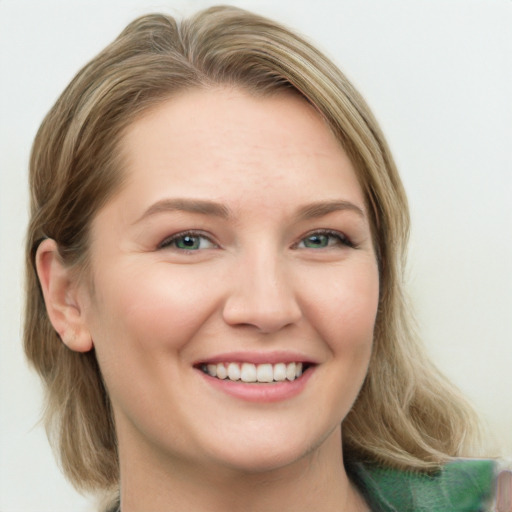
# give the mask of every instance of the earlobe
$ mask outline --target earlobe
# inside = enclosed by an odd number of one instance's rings
[[[46,239],[39,245],[36,255],[36,267],[50,321],[64,343],[72,350],[80,352],[87,352],[93,348],[92,338],[86,323],[83,306],[80,302],[78,292],[78,283],[70,268],[64,265],[58,251],[57,243],[51,239]]]

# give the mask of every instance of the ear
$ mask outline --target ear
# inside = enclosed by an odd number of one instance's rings
[[[85,320],[83,305],[80,300],[79,288],[76,277],[70,269],[64,265],[58,251],[57,243],[51,239],[46,239],[39,245],[36,255],[36,267],[50,321],[62,340],[71,350],[79,352],[87,352],[93,348],[93,341]]]

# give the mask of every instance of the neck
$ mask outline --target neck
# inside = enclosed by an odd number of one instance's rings
[[[299,460],[286,466],[266,471],[242,471],[212,463],[196,464],[174,458],[172,461],[152,458],[126,458],[120,449],[121,471],[121,502],[122,512],[140,512],[148,510],[156,512],[181,512],[185,510],[216,512],[231,512],[242,510],[249,512],[265,510],[279,511],[314,510],[320,512],[360,512],[368,510],[362,499],[349,481],[343,465],[340,429],[336,429],[320,446]]]

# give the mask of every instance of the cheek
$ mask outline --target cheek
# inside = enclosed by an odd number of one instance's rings
[[[99,275],[96,281],[104,286],[98,288],[92,319],[95,325],[97,341],[106,340],[112,348],[122,345],[123,353],[127,353],[127,348],[147,354],[149,349],[164,351],[177,351],[193,337],[194,333],[215,308],[217,298],[200,285],[203,278],[191,269],[182,269],[178,272],[172,272],[168,264],[157,263],[139,270],[135,265],[117,268],[107,276]]]
[[[192,340],[215,309],[216,298],[196,284],[203,278],[189,269],[173,272],[168,265],[156,263],[145,268],[138,268],[134,265],[108,269],[96,278],[97,292],[90,313],[93,339],[99,364],[111,398],[116,414],[129,415],[132,419],[154,416],[154,403],[168,403],[173,402],[167,394],[169,383],[178,383],[184,379],[182,360],[185,356],[184,348]]]
[[[341,268],[324,276],[319,276],[310,284],[308,292],[309,298],[308,302],[311,313],[317,320],[315,324],[332,350],[361,351],[368,355],[373,339],[373,334],[379,299],[379,279],[377,267],[371,260],[364,264]],[[317,283],[325,283],[320,288]]]
[[[367,373],[373,345],[374,328],[379,299],[379,279],[376,265],[370,264],[331,273],[322,291],[316,286],[311,286],[310,317],[317,331],[323,340],[330,354],[328,363],[325,367],[324,379],[318,379],[321,389],[317,397],[318,407],[331,412],[332,427],[339,425],[349,412],[359,392]]]

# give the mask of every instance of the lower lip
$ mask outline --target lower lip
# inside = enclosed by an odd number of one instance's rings
[[[292,381],[286,381],[271,383],[246,383],[242,381],[232,381],[228,379],[218,379],[198,370],[207,383],[213,387],[227,394],[240,399],[251,402],[268,403],[283,401],[290,399],[300,394],[304,389],[316,367],[309,367],[301,376]]]

